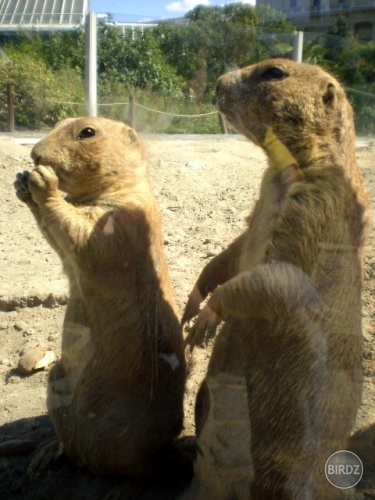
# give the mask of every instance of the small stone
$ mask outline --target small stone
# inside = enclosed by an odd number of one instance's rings
[[[187,166],[196,170],[200,169],[201,168],[201,164],[199,162],[195,161],[189,161],[186,163],[186,167]]]
[[[49,336],[47,340],[51,342],[54,341],[56,341],[58,339],[59,335],[57,334],[53,334],[49,335]]]
[[[29,327],[27,323],[23,321],[19,321],[14,324],[14,328],[19,331],[26,331]]]
[[[48,308],[54,308],[58,306],[58,302],[56,298],[53,294],[50,294],[44,302],[44,306]]]
[[[21,379],[19,376],[13,376],[8,378],[8,383],[15,384],[16,384],[20,383]]]
[[[1,358],[0,361],[0,365],[5,366],[11,366],[10,360],[7,358]]]
[[[23,440],[14,439],[0,443],[0,453],[3,457],[7,457],[25,455],[33,451],[36,447],[36,443],[30,439]]]
[[[8,323],[0,323],[0,330],[6,330],[8,327]]]
[[[34,350],[27,351],[22,355],[19,361],[17,369],[24,374],[29,374],[37,370],[45,368],[55,361],[55,355],[53,351],[47,351],[39,349],[32,349]]]

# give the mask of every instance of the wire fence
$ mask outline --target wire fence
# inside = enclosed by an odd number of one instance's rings
[[[138,129],[142,128],[142,124],[155,122],[156,118],[152,119],[151,115],[164,117],[168,120],[166,125],[161,125],[155,129],[151,127],[147,130],[156,131],[172,131],[167,129],[171,124],[172,119],[182,120],[205,119],[217,116],[216,125],[211,121],[207,128],[206,132],[203,125],[195,127],[198,133],[228,133],[227,125],[223,116],[216,110],[198,113],[194,112],[190,113],[176,112],[145,105],[137,101],[133,95],[130,95],[128,100],[105,103],[98,103],[98,109],[104,111],[97,114],[128,122],[133,128]],[[15,97],[18,91],[12,86],[8,86],[7,93],[1,94],[0,98],[7,107],[7,120],[6,129],[11,132],[15,130],[15,125],[17,114],[17,107],[15,104]],[[43,107],[46,103],[77,108],[85,112],[85,101],[78,102],[52,99],[48,99],[38,100],[38,106]],[[358,89],[346,86],[345,89],[348,95],[355,95],[368,101],[370,107],[374,101],[375,94]],[[181,126],[182,132],[187,128]],[[173,102],[167,105],[173,107]],[[196,103],[195,108],[200,106]],[[122,112],[121,110],[115,108],[122,108]]]
[[[137,108],[148,113],[152,113],[168,117],[182,119],[193,119],[217,116],[218,122],[221,132],[225,134],[228,132],[224,117],[216,110],[202,113],[193,113],[189,114],[183,113],[177,113],[149,107],[142,104],[136,101],[133,95],[130,95],[128,101],[108,103],[99,103],[97,108],[125,107],[128,111],[127,120],[132,127],[136,128],[137,113],[136,110]],[[7,127],[9,131],[14,131],[17,111],[16,107],[14,103],[16,92],[15,86],[8,86],[7,93],[8,117],[8,125]],[[43,106],[44,103],[54,104],[64,106],[71,106],[85,108],[85,103],[83,102],[64,101],[52,99],[46,99],[42,100],[38,100],[39,105]]]
[[[375,99],[375,94],[374,94],[356,89],[349,87],[344,87],[344,90],[348,93],[352,92],[357,94],[360,95],[361,95]]]
[[[207,112],[209,113],[189,114],[181,114],[168,112],[151,108],[143,105],[137,102],[132,103],[138,107],[151,112],[162,114],[168,116],[180,117],[189,118],[194,118],[212,115],[219,113],[217,111]],[[54,100],[46,99],[47,102],[59,104],[64,105],[68,105],[85,106],[85,104],[81,102],[58,101]],[[118,102],[114,103],[99,103],[97,107],[125,106],[131,106],[131,102]]]

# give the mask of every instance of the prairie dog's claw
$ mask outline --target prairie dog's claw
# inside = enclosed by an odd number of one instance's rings
[[[216,333],[217,327],[222,319],[207,305],[200,311],[195,323],[191,328],[186,338],[184,343],[185,347],[189,344],[191,352],[196,346],[202,345],[205,341],[214,337]]]
[[[196,284],[189,296],[182,319],[182,325],[189,321],[195,316],[199,313],[200,308],[200,304],[203,302],[204,298],[200,292]]]

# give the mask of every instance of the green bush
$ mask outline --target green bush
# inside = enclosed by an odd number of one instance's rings
[[[62,70],[55,73],[42,61],[29,54],[25,54],[13,47],[7,47],[2,54],[0,62],[0,92],[5,93],[8,85],[13,85],[15,92],[15,119],[17,127],[34,129],[52,126],[56,121],[71,116],[82,115],[83,111],[82,107],[64,104],[60,102],[83,102],[83,91],[82,80],[74,70]],[[0,125],[4,129],[6,125],[6,109],[1,108],[0,113]]]

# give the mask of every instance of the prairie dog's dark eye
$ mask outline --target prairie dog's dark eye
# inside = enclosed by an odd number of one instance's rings
[[[281,79],[287,76],[286,74],[281,68],[277,67],[272,67],[268,69],[261,75],[263,80],[280,79]]]
[[[86,127],[78,134],[77,138],[80,139],[85,139],[93,137],[96,135],[96,131],[91,127]]]

